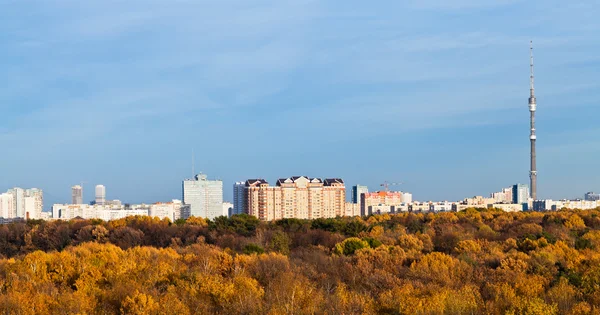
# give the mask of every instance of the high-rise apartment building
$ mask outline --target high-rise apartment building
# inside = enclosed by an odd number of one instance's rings
[[[104,185],[97,185],[95,188],[95,204],[100,205],[104,205],[106,201],[106,189]]]
[[[13,218],[15,217],[14,208],[15,210],[14,203],[14,198],[13,194],[9,193],[4,193],[0,194],[0,218],[6,219]]]
[[[245,194],[245,182],[236,182],[233,186],[233,213],[231,214],[239,214],[244,213],[247,211],[244,205],[246,195]]]
[[[244,209],[247,209],[248,214],[253,215],[262,220],[268,221],[285,218],[314,219],[319,218],[328,218],[346,215],[345,208],[345,186],[343,180],[336,178],[322,180],[318,178],[312,178],[305,176],[278,179],[276,186],[269,186],[268,182],[263,179],[255,179],[247,180],[245,184],[246,199],[244,203]]]
[[[187,179],[183,181],[183,202],[190,205],[190,215],[200,217],[212,219],[223,215],[223,184],[221,180],[208,180],[206,174],[198,174],[192,179]]]
[[[76,186],[72,186],[72,204],[83,204],[83,189],[81,185],[74,185]]]
[[[528,203],[530,194],[529,189],[529,185],[525,184],[514,184],[512,190],[513,204],[521,204]]]
[[[25,219],[40,219],[42,214],[43,208],[43,190],[35,188],[25,190]]]
[[[12,195],[12,209],[6,213],[11,218],[37,219],[41,218],[43,207],[43,191],[37,188],[25,189],[15,187],[7,191],[7,194]],[[8,200],[4,202],[8,204]]]
[[[13,195],[13,210],[12,212],[13,218],[24,218],[25,214],[25,200],[24,202],[25,194],[25,190],[21,188],[17,187],[10,189],[7,192]]]

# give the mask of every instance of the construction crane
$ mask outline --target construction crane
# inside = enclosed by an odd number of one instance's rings
[[[391,183],[387,181],[383,181],[385,182],[379,185],[382,187],[384,187],[384,189],[387,193],[389,190],[389,186],[394,186],[404,184],[401,182],[397,182],[399,183],[393,182]]]

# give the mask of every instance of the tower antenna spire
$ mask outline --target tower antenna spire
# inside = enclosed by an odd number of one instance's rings
[[[192,149],[192,177],[193,179],[196,174],[195,173],[195,151],[196,150]]]
[[[537,138],[536,135],[535,122],[536,100],[534,92],[534,73],[533,50],[533,45],[531,40],[530,43],[530,95],[529,99],[530,123],[530,146],[531,144],[530,153],[530,181],[531,197],[533,200],[537,200],[537,179],[536,156],[536,142]]]
[[[533,49],[533,45],[531,40],[530,43],[530,97],[534,97],[534,64]]]

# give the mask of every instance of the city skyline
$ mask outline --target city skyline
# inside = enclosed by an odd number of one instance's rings
[[[323,3],[260,3],[253,7],[237,3],[232,10],[219,4],[185,3],[169,6],[151,0],[145,8],[127,3],[118,6],[98,3],[29,6],[17,2],[0,10],[0,26],[7,31],[1,42],[0,62],[7,64],[0,73],[0,109],[7,119],[0,127],[0,147],[4,148],[0,157],[0,192],[16,186],[43,188],[46,205],[70,201],[69,188],[83,180],[109,186],[111,198],[137,203],[178,198],[181,180],[189,175],[189,157],[195,149],[197,168],[224,180],[224,188],[247,178],[276,178],[282,174],[319,174],[374,188],[385,179],[406,182],[402,187],[421,200],[459,200],[467,196],[486,195],[503,187],[528,180],[530,145],[524,135],[527,129],[528,42],[533,39],[536,51],[536,96],[544,109],[536,113],[537,157],[539,199],[581,198],[582,192],[600,190],[600,180],[588,170],[598,167],[594,157],[600,153],[598,121],[600,95],[597,88],[597,78],[600,22],[595,19],[599,9],[589,0],[558,13],[551,2],[540,6],[520,1],[485,3],[466,1],[451,5],[439,2],[355,4],[339,9]],[[88,184],[83,187],[84,202],[92,200],[94,186]],[[233,200],[231,189],[225,189],[224,200]],[[195,23],[206,13],[206,24]],[[534,9],[537,19],[527,18]]]

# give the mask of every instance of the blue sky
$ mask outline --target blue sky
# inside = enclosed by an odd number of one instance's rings
[[[105,184],[108,197],[130,202],[163,201],[181,197],[181,179],[191,176],[191,150],[196,152],[196,169],[225,182],[225,199],[231,199],[232,182],[260,176],[274,183],[276,178],[297,175],[343,178],[349,186],[359,183],[376,189],[383,180],[404,182],[398,189],[409,191],[419,200],[454,200],[475,195],[485,195],[517,182],[528,183],[528,40],[534,40],[536,69],[539,198],[575,198],[590,190],[599,191],[600,115],[600,6],[594,1],[533,1],[426,0],[414,1],[191,1],[159,0],[98,1],[0,1],[0,192],[13,186],[43,188],[47,207],[56,202],[69,202],[71,186],[85,180],[85,200],[91,199],[94,184]]]

